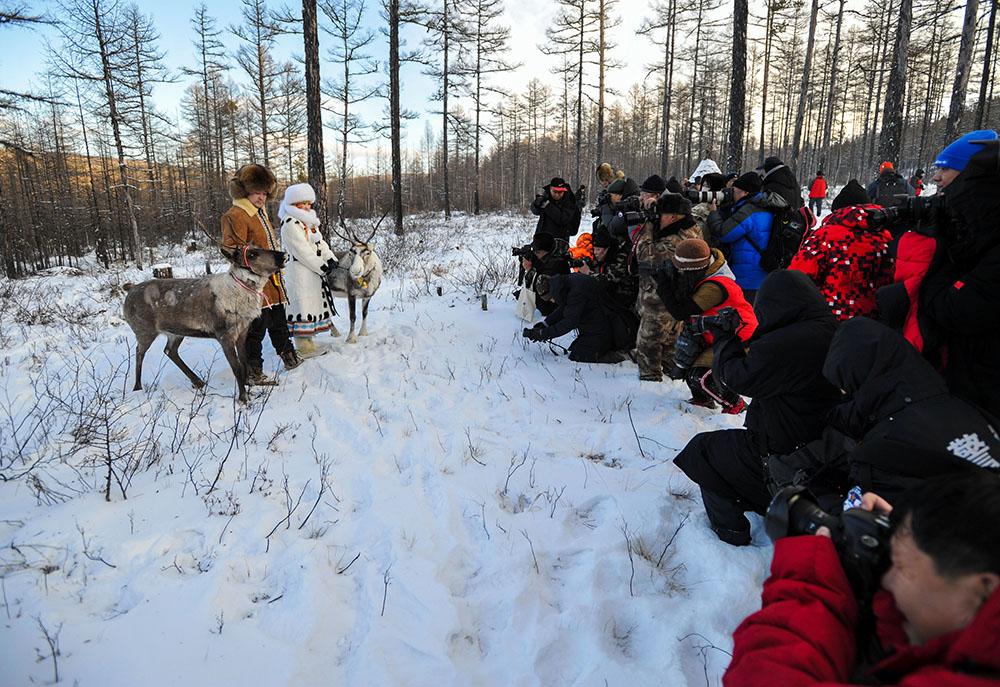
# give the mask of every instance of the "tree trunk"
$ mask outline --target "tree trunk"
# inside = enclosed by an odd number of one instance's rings
[[[314,208],[321,224],[326,223],[327,190],[323,141],[322,107],[320,87],[320,71],[317,8],[317,0],[303,0],[302,6],[307,117],[307,155],[308,181],[316,193],[316,202]]]
[[[748,0],[735,0],[734,5],[732,58],[729,109],[729,125],[728,148],[726,163],[726,170],[741,170],[743,165],[743,141],[745,122],[747,23],[749,11]]]
[[[965,13],[957,62],[954,83],[945,132],[945,143],[949,142],[955,137],[961,118],[968,84],[971,65],[971,54],[973,48],[978,9],[978,0],[966,0]]]
[[[598,102],[596,148],[596,164],[602,164],[604,153],[604,137],[605,123],[604,119],[605,103],[606,42],[606,33],[605,0],[599,0],[598,72]],[[580,183],[579,177],[575,182]]]
[[[987,100],[988,87],[990,82],[991,68],[991,61],[993,57],[993,46],[994,42],[997,10],[1000,5],[1000,0],[990,0],[991,7],[987,35],[984,58],[983,74],[981,80],[974,129],[979,130],[983,129],[984,123],[984,116]]]
[[[395,235],[400,235],[404,233],[403,221],[401,153],[400,90],[399,78],[400,72],[399,45],[399,0],[387,0],[389,31],[389,59],[390,93],[389,92],[391,139],[392,208]]]
[[[903,125],[903,100],[906,88],[908,48],[912,21],[912,0],[901,0],[898,23],[893,52],[893,59],[886,94],[882,129],[880,134],[878,151],[881,159],[894,162],[898,160],[901,146]]]
[[[842,21],[844,13],[845,0],[840,0],[831,59],[831,65],[824,131],[822,161],[822,165],[825,165],[828,159],[833,123],[833,114],[835,107],[835,100],[838,64],[840,54]]]
[[[449,177],[448,126],[449,65],[449,40],[450,36],[449,15],[449,0],[442,0],[442,25],[441,30],[443,42],[442,83],[442,148],[443,170],[443,200],[445,221],[451,220]]]
[[[812,0],[807,42],[796,118],[791,159],[791,166],[794,173],[799,174],[798,164],[801,148],[802,130],[809,83],[811,72],[817,22],[819,4],[819,0]]]

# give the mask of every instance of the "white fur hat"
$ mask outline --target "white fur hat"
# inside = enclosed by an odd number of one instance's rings
[[[307,183],[298,183],[287,187],[284,194],[284,204],[291,205],[302,202],[315,202],[316,196],[314,189]]]

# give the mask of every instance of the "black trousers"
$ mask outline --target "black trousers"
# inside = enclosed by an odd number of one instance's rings
[[[770,494],[765,486],[762,459],[754,433],[743,429],[733,429],[701,433],[693,438],[673,461],[691,479],[701,487],[704,503],[709,519],[713,526],[729,530],[749,532],[749,522],[744,515],[747,510],[763,514],[770,503]]]
[[[247,335],[245,346],[245,354],[248,366],[260,368],[263,366],[262,345],[266,333],[269,337],[275,352],[279,355],[294,349],[288,329],[286,312],[284,304],[278,304],[262,310],[260,316],[251,323]]]

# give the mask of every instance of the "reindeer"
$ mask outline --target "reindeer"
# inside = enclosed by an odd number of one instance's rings
[[[286,253],[248,246],[230,249],[220,246],[220,250],[231,264],[228,272],[191,279],[153,279],[130,287],[123,305],[123,317],[136,335],[136,369],[134,390],[142,390],[141,376],[144,354],[161,332],[167,334],[166,355],[189,379],[195,388],[202,388],[206,383],[185,364],[178,354],[179,347],[185,337],[214,338],[219,342],[236,379],[240,403],[247,403],[246,381],[247,370],[244,358],[244,346],[250,323],[260,315],[263,288],[268,279],[283,267]]]
[[[383,272],[382,263],[373,250],[371,242],[388,212],[373,226],[371,233],[363,241],[351,231],[346,236],[332,228],[332,232],[349,243],[351,247],[346,253],[334,252],[340,261],[340,266],[327,274],[326,281],[330,298],[347,298],[349,306],[350,330],[347,339],[347,343],[356,343],[357,339],[354,332],[356,319],[356,302],[359,297],[362,301],[362,323],[358,334],[366,337],[368,333],[366,323],[369,303],[380,285]],[[339,332],[334,325],[332,335],[339,336]],[[360,273],[357,269],[359,259],[362,265]]]

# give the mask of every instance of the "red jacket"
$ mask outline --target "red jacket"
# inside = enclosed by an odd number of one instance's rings
[[[937,247],[936,239],[913,232],[906,232],[900,238],[897,248],[897,258],[895,268],[894,282],[903,283],[909,300],[909,307],[902,333],[907,340],[919,351],[923,352],[924,346],[923,334],[920,329],[918,321],[920,286],[929,269]]]
[[[764,583],[762,609],[748,617],[735,631],[733,659],[723,678],[724,687],[833,687],[847,684],[855,659],[854,634],[859,610],[830,538],[816,536],[787,537],[776,542],[770,578]],[[907,645],[901,624],[902,619],[885,591],[876,598],[877,630],[883,645],[895,652],[871,670],[879,684],[906,687],[984,687],[1000,685],[1000,589],[988,599],[968,627],[918,646]]]
[[[732,307],[739,313],[742,323],[736,331],[737,336],[744,342],[748,342],[755,332],[758,325],[757,318],[752,305],[747,301],[741,288],[732,278],[716,274],[699,282],[699,286],[707,282],[715,283],[727,293],[724,301],[718,305],[704,311],[703,316],[710,316],[715,315],[724,308]],[[704,341],[710,345],[714,342],[714,336],[707,330],[703,335]]]
[[[875,290],[892,282],[894,264],[888,248],[893,238],[887,229],[873,230],[868,227],[867,211],[879,208],[873,205],[843,207],[827,216],[820,227],[808,235],[788,268],[803,272],[816,284],[834,315],[842,322],[860,315],[874,317],[877,311]]]
[[[813,181],[810,188],[809,197],[811,199],[825,198],[827,194],[827,183],[824,177],[818,175]]]

